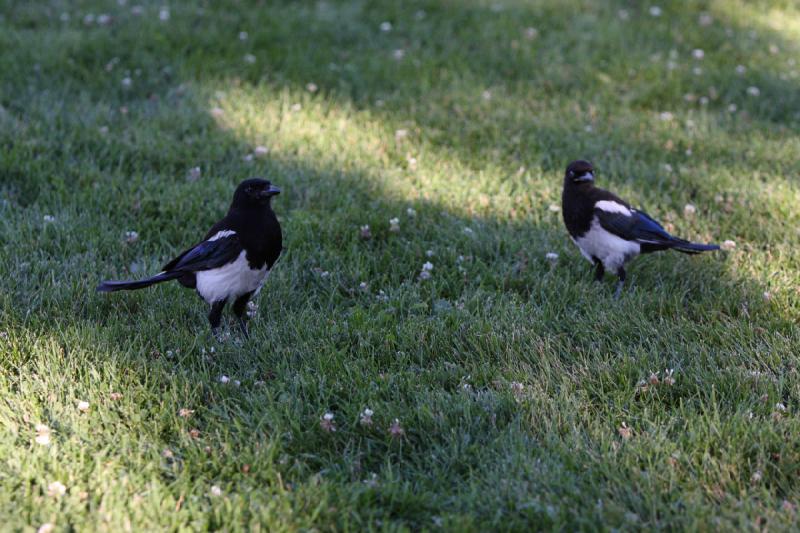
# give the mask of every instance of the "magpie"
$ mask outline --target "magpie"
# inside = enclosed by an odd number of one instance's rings
[[[195,289],[202,299],[211,306],[208,316],[213,334],[217,332],[225,304],[232,301],[234,313],[244,336],[248,336],[245,311],[248,302],[259,290],[282,251],[282,235],[280,223],[271,207],[271,198],[280,193],[280,189],[264,179],[252,178],[241,182],[235,191],[231,205],[225,217],[212,226],[202,241],[182,253],[165,265],[160,273],[145,279],[133,281],[104,281],[97,288],[97,292],[110,292],[141,289],[159,283],[176,279],[182,286]]]
[[[718,245],[693,243],[670,235],[660,224],[644,212],[634,208],[612,193],[594,186],[594,169],[589,162],[578,160],[567,165],[562,194],[562,215],[567,230],[583,256],[595,266],[595,279],[601,282],[607,269],[619,277],[614,298],[619,297],[626,278],[625,265],[639,254],[671,249],[690,254],[720,249]]]

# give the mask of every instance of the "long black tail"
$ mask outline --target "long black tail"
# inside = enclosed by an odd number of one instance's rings
[[[692,243],[692,242],[677,238],[674,238],[672,248],[680,252],[688,254],[696,254],[707,251],[719,250],[721,246],[713,244],[708,244]]]
[[[182,272],[163,272],[154,276],[142,280],[132,281],[105,281],[96,287],[96,292],[113,292],[123,290],[134,290],[148,287],[152,285],[177,278],[181,276]]]

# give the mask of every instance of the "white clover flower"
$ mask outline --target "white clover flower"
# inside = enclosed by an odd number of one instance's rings
[[[44,222],[51,223],[55,221],[55,217],[51,215],[44,215],[43,218]]]
[[[224,375],[223,375],[219,378],[219,382],[223,384],[225,384],[229,383],[230,379],[228,376]]]
[[[398,61],[403,59],[405,55],[405,51],[402,49],[395,49],[392,54],[393,58]]]
[[[293,112],[297,112],[301,111],[302,107],[303,106],[299,103],[295,103],[290,106],[290,110]]]
[[[359,285],[359,289],[363,291],[366,291],[368,287],[368,284],[365,282],[361,282]]]
[[[692,71],[694,75],[698,76],[702,75],[703,71],[704,70],[700,67],[693,67]]]
[[[256,61],[256,56],[252,54],[248,53],[243,58],[246,64],[254,64]]]
[[[760,95],[760,91],[759,87],[751,86],[747,88],[747,92],[750,96],[757,97]]]
[[[239,40],[241,41],[245,41],[248,39],[249,35],[247,31],[240,31],[238,35]]]
[[[426,250],[425,255],[430,258],[431,256],[432,258],[435,254],[435,252],[433,250],[429,249],[430,250]]]
[[[318,86],[314,83],[312,82],[308,82],[305,87],[308,92],[313,93],[317,92],[318,88]]]
[[[251,163],[254,159],[255,156],[251,153],[250,153],[243,156],[243,160],[247,163]]]
[[[736,244],[735,241],[731,240],[726,240],[721,244],[721,249],[727,251],[732,251],[736,248]]]
[[[555,204],[551,204],[547,207],[550,212],[557,213],[561,211],[561,207],[559,205]]]
[[[190,169],[188,173],[188,179],[193,182],[198,180],[201,176],[201,168],[198,166],[197,166],[190,168]]]
[[[736,66],[735,71],[738,75],[742,75],[746,73],[747,69],[745,66],[740,64]]]
[[[373,423],[372,418],[373,414],[374,414],[373,410],[369,409],[370,408],[365,408],[360,415],[360,419],[359,421],[361,425],[368,426]]]
[[[700,60],[704,59],[705,54],[703,50],[701,49],[695,49],[692,51],[692,55],[695,59]]]
[[[131,14],[135,16],[140,16],[144,13],[144,8],[140,5],[135,5],[131,7]]]
[[[651,16],[655,17],[659,17],[662,13],[662,9],[658,6],[653,6],[649,8],[649,12]]]
[[[419,275],[419,279],[424,281],[430,279],[432,276],[430,272],[428,271],[422,270]]]
[[[334,414],[330,412],[326,412],[322,417],[320,421],[320,426],[324,431],[331,432],[336,432],[336,427],[334,421]]]
[[[430,262],[425,262],[422,267],[422,270],[425,271],[430,271],[434,268],[432,263]]]
[[[77,409],[82,412],[86,412],[89,410],[90,406],[89,402],[81,400],[77,404]]]
[[[185,418],[189,418],[195,411],[192,409],[185,408],[181,408],[178,413],[180,417]]]
[[[775,404],[775,409],[778,411],[782,412],[786,412],[787,408],[786,408],[785,404],[779,402]]]
[[[132,79],[129,77],[124,77],[121,81],[123,88],[130,88],[132,85]]]
[[[701,96],[699,99],[699,103],[704,106],[708,104],[709,102],[709,98],[706,96]]]
[[[392,26],[391,22],[386,21],[381,23],[379,27],[382,32],[389,32],[392,30]]]
[[[49,484],[47,490],[48,496],[56,498],[62,496],[66,493],[66,488],[64,484],[58,481],[54,481]]]
[[[254,152],[253,152],[255,156],[260,158],[264,157],[269,153],[269,149],[263,145],[259,145],[254,148]]]
[[[729,104],[728,108],[727,108],[730,113],[733,113],[737,112],[738,108],[738,106],[734,103],[730,103],[732,104]]]
[[[470,235],[474,233],[474,231],[469,227],[464,227],[463,229],[463,233]]]
[[[659,119],[663,121],[668,122],[673,120],[674,116],[671,112],[666,111],[659,113]]]
[[[90,25],[94,23],[95,19],[95,15],[93,13],[89,13],[85,15],[83,19],[83,23],[86,25]]]
[[[403,436],[405,432],[400,423],[399,419],[395,418],[392,423],[389,429],[390,435],[394,438],[399,438]]]
[[[695,214],[696,212],[696,208],[697,207],[692,204],[686,204],[684,207],[684,215],[687,216],[691,216]]]
[[[395,138],[396,140],[400,140],[406,138],[408,135],[408,131],[405,129],[399,129],[395,131]]]
[[[51,523],[48,522],[43,524],[37,529],[37,533],[51,533],[55,531],[55,524]]]
[[[392,232],[398,232],[400,231],[399,218],[395,217],[389,220],[390,226],[389,230]]]
[[[754,483],[760,482],[763,476],[761,470],[757,470],[752,474],[751,478],[751,482]]]
[[[539,33],[537,29],[533,27],[528,27],[524,29],[524,34],[527,39],[531,40],[535,39],[538,35]]]
[[[215,118],[220,118],[224,116],[225,112],[222,108],[218,107],[214,107],[210,109],[210,114]]]
[[[629,13],[628,11],[624,9],[620,9],[618,12],[618,17],[622,20],[628,20],[629,18]]]
[[[45,446],[50,444],[50,435],[51,431],[49,427],[40,423],[35,426],[35,430],[37,434],[34,441],[41,445],[45,445]]]
[[[321,277],[323,278],[327,278],[330,276],[330,272],[328,271],[322,271],[320,274]]]
[[[214,497],[218,497],[222,495],[222,491],[220,487],[216,485],[212,485],[210,489],[210,495]]]
[[[764,301],[769,301],[772,299],[772,295],[771,292],[767,291],[765,291],[762,296],[763,296]]]
[[[137,242],[139,238],[139,236],[138,232],[131,230],[126,232],[125,233],[125,241],[130,244]]]
[[[159,11],[159,20],[164,21],[164,22],[169,20],[170,18],[170,12],[168,8],[164,7],[162,7]]]
[[[713,18],[709,13],[705,12],[704,12],[699,15],[698,19],[698,23],[702,26],[706,27],[711,25],[713,22]]]
[[[492,95],[491,91],[487,90],[484,90],[482,93],[482,98],[487,101],[492,99]]]
[[[107,25],[111,23],[111,16],[108,14],[104,13],[99,15],[98,14],[97,20],[98,24],[103,25]]]
[[[667,173],[672,173],[673,169],[673,167],[669,164],[667,163],[663,165],[664,169]]]
[[[545,256],[546,260],[547,260],[551,263],[554,264],[558,261],[559,257],[560,256],[556,253],[552,252],[548,252]]]
[[[367,240],[371,238],[372,237],[371,232],[370,226],[368,225],[363,225],[359,228],[360,234],[360,238]]]

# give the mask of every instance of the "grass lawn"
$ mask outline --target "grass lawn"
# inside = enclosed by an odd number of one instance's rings
[[[800,526],[800,9],[795,1],[683,0],[652,2],[585,0],[228,1],[4,0],[0,10],[0,530],[99,531],[200,530],[324,531],[651,530],[789,530]],[[287,248],[258,299],[250,340],[243,343],[227,313],[228,341],[211,339],[201,299],[174,283],[132,293],[95,294],[100,279],[143,277],[194,242],[225,212],[236,183],[250,176],[266,176],[285,191],[275,201]],[[595,162],[599,180],[688,239],[737,243],[734,250],[693,257],[664,252],[633,262],[623,298],[612,302],[614,280],[594,284],[590,267],[567,237],[558,209],[564,166],[578,157]],[[425,262],[433,264],[430,279],[419,278]],[[372,409],[371,425],[360,422],[366,408]]]

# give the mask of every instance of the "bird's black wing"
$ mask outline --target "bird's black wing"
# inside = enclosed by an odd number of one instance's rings
[[[630,215],[614,211],[606,211],[595,207],[594,214],[602,227],[611,233],[629,241],[634,241],[642,244],[665,245],[671,244],[674,238],[668,233],[664,229],[660,224],[645,213],[634,209],[630,209]]]
[[[214,269],[225,265],[233,261],[241,254],[243,247],[238,236],[234,234],[203,241],[183,253],[166,265],[163,270],[167,272],[173,271],[192,272]]]

